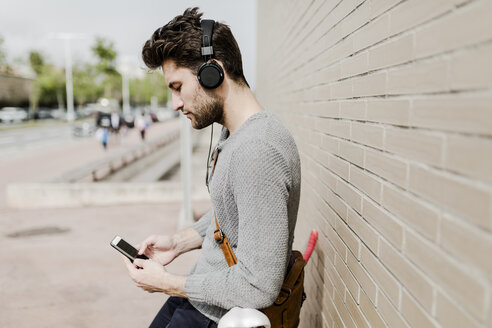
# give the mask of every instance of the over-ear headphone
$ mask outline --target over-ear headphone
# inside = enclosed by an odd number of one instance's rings
[[[201,55],[204,57],[205,63],[201,65],[198,71],[197,76],[199,82],[204,88],[211,89],[217,88],[223,82],[224,76],[224,72],[221,66],[211,58],[213,57],[212,37],[214,24],[214,20],[201,20],[202,33],[202,40]]]

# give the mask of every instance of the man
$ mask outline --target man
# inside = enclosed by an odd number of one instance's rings
[[[272,114],[264,110],[257,101],[244,78],[239,48],[228,26],[217,22],[213,23],[212,45],[207,45],[209,31],[197,8],[189,9],[155,32],[143,47],[143,60],[151,70],[161,67],[172,94],[173,107],[187,116],[196,130],[217,122],[223,125],[221,136],[210,162],[208,180],[213,208],[191,227],[171,236],[151,236],[139,245],[139,253],[147,255],[151,260],[136,260],[133,264],[125,258],[130,275],[137,285],[148,292],[162,292],[171,296],[152,322],[151,327],[214,327],[227,310],[235,306],[261,309],[271,305],[279,293],[290,258],[300,194],[300,161],[295,143],[290,133]],[[201,247],[203,252],[187,276],[179,276],[168,273],[164,267],[180,254]],[[229,267],[219,246],[214,238],[215,214],[221,229],[228,239],[237,258],[237,264]],[[211,61],[223,70],[223,80],[204,81],[208,76],[196,77],[202,70],[202,65]]]

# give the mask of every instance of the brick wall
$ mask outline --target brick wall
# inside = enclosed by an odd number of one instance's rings
[[[301,327],[492,327],[491,309],[492,277],[492,0],[317,0],[311,1],[259,0],[258,5],[258,71],[256,92],[260,101],[279,116],[294,134],[301,155],[303,182],[296,242],[298,248],[304,248],[310,228],[320,232],[317,248],[307,268],[306,287],[308,298],[303,309]]]

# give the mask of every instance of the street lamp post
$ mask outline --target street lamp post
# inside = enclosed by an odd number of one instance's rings
[[[65,41],[65,70],[66,84],[67,106],[67,121],[73,122],[75,117],[74,108],[73,89],[72,66],[72,57],[71,52],[70,41],[74,39],[83,39],[86,37],[82,34],[60,33],[50,34],[50,38],[56,39],[60,39]]]

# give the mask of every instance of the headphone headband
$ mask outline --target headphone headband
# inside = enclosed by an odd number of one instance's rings
[[[213,55],[212,38],[214,24],[214,20],[203,20],[201,21],[202,33],[202,43],[201,52],[202,56],[204,56],[206,60],[210,59]],[[208,59],[207,56],[211,56]]]

